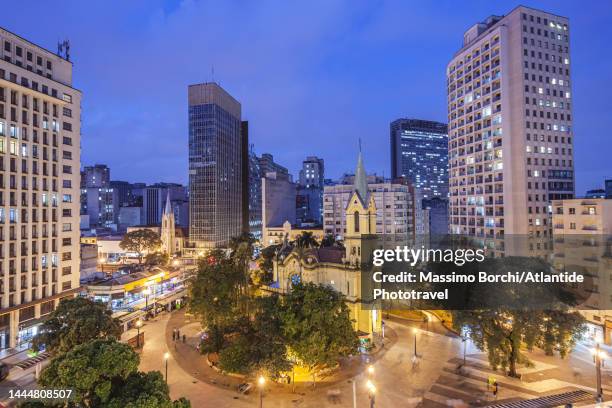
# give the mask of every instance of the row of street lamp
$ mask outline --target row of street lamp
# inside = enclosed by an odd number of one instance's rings
[[[601,349],[598,340],[595,347],[591,351],[595,361],[597,380],[597,401],[600,402],[603,400],[603,395],[601,375],[601,371],[602,361],[608,357],[606,352]],[[374,371],[374,366],[370,364],[367,368],[368,378],[365,385],[368,392],[369,404],[371,408],[375,408],[375,400],[377,389],[373,381]],[[260,408],[263,408],[263,400],[264,388],[266,383],[266,379],[262,374],[257,380],[259,391]],[[163,356],[165,365],[165,377],[166,385],[168,382],[168,362],[170,355],[167,351]],[[414,357],[417,358],[417,340],[418,328],[413,328],[414,340]],[[137,346],[140,347],[140,328],[142,325],[142,320],[137,320],[136,325],[138,331],[137,340]],[[463,336],[462,340],[464,344],[464,366],[465,364],[465,350],[467,341],[467,337]],[[356,408],[355,392],[354,388],[354,405]]]

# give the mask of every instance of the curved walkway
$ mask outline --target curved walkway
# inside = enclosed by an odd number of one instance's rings
[[[178,311],[171,314],[169,321],[165,328],[165,335],[168,349],[177,365],[197,381],[226,390],[242,399],[254,401],[258,395],[244,396],[237,392],[238,385],[245,381],[242,377],[221,374],[207,365],[205,357],[196,350],[200,333],[200,324],[192,318],[186,315],[184,311]],[[387,328],[384,346],[371,356],[357,356],[340,362],[341,369],[326,378],[318,379],[314,389],[311,383],[296,383],[294,394],[292,390],[293,386],[269,382],[266,388],[266,400],[274,406],[294,406],[298,404],[302,406],[321,406],[319,399],[327,397],[327,392],[350,383],[353,378],[363,373],[369,363],[373,363],[384,356],[388,349],[392,347],[397,341],[397,335],[393,329]],[[180,337],[178,341],[172,339],[173,332],[176,328],[180,331]],[[182,339],[184,334],[186,338],[184,343]]]

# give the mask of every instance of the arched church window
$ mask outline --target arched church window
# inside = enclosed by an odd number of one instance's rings
[[[359,212],[357,211],[355,211],[353,215],[354,219],[354,232],[356,233],[360,232],[359,217]]]

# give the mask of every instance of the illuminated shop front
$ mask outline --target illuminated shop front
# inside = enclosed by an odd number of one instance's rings
[[[88,294],[93,300],[107,303],[112,310],[129,310],[137,304],[146,303],[144,304],[153,305],[158,297],[177,288],[182,285],[182,281],[178,278],[179,271],[171,272],[159,270],[144,272],[138,272],[108,279],[89,285],[87,289]]]

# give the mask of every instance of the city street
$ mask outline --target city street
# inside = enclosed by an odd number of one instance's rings
[[[314,390],[310,387],[298,387],[297,394],[291,394],[289,387],[276,385],[267,388],[263,406],[284,407],[319,407],[324,406],[353,407],[353,380],[355,385],[357,407],[369,407],[369,397],[366,385],[368,379],[376,385],[376,405],[384,407],[403,406],[445,406],[464,403],[477,406],[497,402],[539,398],[575,390],[582,390],[594,394],[595,372],[593,363],[586,345],[579,345],[575,353],[565,360],[536,352],[529,354],[534,362],[534,367],[518,369],[525,381],[506,377],[488,367],[485,354],[476,350],[470,342],[466,345],[467,368],[462,373],[455,370],[463,360],[463,344],[460,338],[446,330],[439,322],[433,321],[427,324],[404,321],[392,317],[386,321],[389,328],[398,335],[398,341],[381,355],[373,364],[375,373],[369,374],[365,370],[350,379],[331,384],[325,383],[318,384]],[[258,395],[257,391],[249,396],[241,396],[234,390],[240,379],[220,375],[207,367],[197,372],[190,373],[177,365],[172,356],[169,361],[169,382],[173,396],[183,395],[191,399],[202,397],[225,404],[231,401],[234,406],[248,406],[257,402]],[[193,348],[194,343],[184,345],[179,341],[175,352],[171,337],[172,327],[166,327],[171,315],[165,314],[144,326],[146,342],[141,366],[143,370],[163,370],[163,355],[167,349],[174,356]],[[198,331],[196,322],[184,322],[181,332],[192,338]],[[499,384],[499,391],[496,399],[486,386],[488,377],[495,378]],[[418,364],[413,366],[415,326],[419,329],[416,333]],[[612,392],[610,377],[604,374],[604,392]],[[189,362],[203,367],[197,359],[205,359],[195,354],[190,354]],[[172,317],[172,325],[180,322],[175,313]],[[171,346],[164,345],[163,332]]]
[[[592,394],[595,390],[595,369],[590,350],[592,344],[586,341],[578,345],[573,353],[566,359],[548,356],[539,351],[528,354],[536,365],[529,368],[519,368],[523,381],[506,377],[488,367],[485,354],[478,351],[469,341],[466,346],[467,367],[460,373],[456,367],[463,362],[463,344],[460,338],[450,332],[433,318],[428,324],[391,317],[385,323],[397,340],[373,360],[374,373],[370,374],[365,370],[366,363],[345,368],[349,372],[359,372],[351,378],[346,377],[334,383],[321,382],[313,389],[310,384],[298,387],[294,395],[289,387],[268,383],[264,397],[264,406],[279,407],[353,407],[353,381],[357,407],[369,407],[369,397],[366,383],[369,379],[376,387],[375,404],[381,407],[409,406],[438,407],[467,404],[481,406],[496,402],[530,399],[576,390],[583,390]],[[141,326],[146,341],[141,354],[140,369],[144,371],[157,370],[165,374],[164,354],[169,351],[168,368],[168,381],[173,398],[186,397],[192,401],[206,401],[196,406],[252,407],[259,403],[259,392],[255,389],[248,395],[238,394],[236,387],[242,379],[221,375],[208,367],[201,356],[194,350],[199,329],[198,323],[185,317],[183,310],[170,313],[163,313]],[[14,366],[8,379],[3,382],[0,390],[4,404],[8,388],[34,388],[35,365],[24,370]],[[612,377],[604,362],[602,382],[605,394],[612,394]],[[499,382],[499,392],[496,399],[486,386],[488,377],[494,377]],[[187,337],[186,344],[172,341],[172,331],[178,327]],[[133,329],[122,335],[122,340],[135,336],[137,331]],[[418,364],[413,364],[415,329]],[[603,347],[611,354],[611,348]]]

